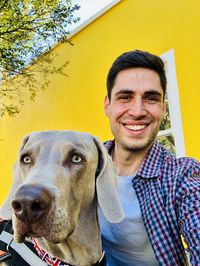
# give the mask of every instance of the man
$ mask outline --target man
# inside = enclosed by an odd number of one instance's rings
[[[176,159],[171,153],[155,141],[162,120],[166,111],[164,100],[166,88],[166,78],[163,61],[157,56],[146,52],[136,50],[125,53],[118,57],[111,67],[107,77],[107,95],[105,99],[105,112],[109,119],[114,141],[109,141],[105,143],[116,167],[118,174],[118,185],[119,195],[125,214],[125,219],[117,224],[110,224],[99,209],[99,221],[102,232],[102,240],[107,259],[107,266],[121,266],[125,265],[132,266],[177,265],[187,265],[187,260],[181,238],[182,234],[188,247],[191,264],[196,266],[200,264],[200,164],[196,160],[189,158]]]

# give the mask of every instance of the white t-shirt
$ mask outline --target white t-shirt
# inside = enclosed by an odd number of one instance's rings
[[[119,196],[125,215],[125,217],[120,223],[114,224],[109,223],[105,218],[102,212],[99,207],[98,212],[99,222],[102,234],[102,238],[103,248],[106,253],[107,266],[156,266],[158,265],[145,228],[141,214],[139,203],[134,189],[132,183],[133,176],[118,176],[118,192]]]

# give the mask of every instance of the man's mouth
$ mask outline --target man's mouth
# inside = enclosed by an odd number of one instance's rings
[[[147,124],[135,125],[125,124],[124,126],[128,129],[134,131],[138,131],[142,130],[148,126]]]

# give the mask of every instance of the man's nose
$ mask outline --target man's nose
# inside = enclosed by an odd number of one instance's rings
[[[146,115],[147,113],[147,111],[144,103],[142,99],[140,98],[135,98],[130,104],[128,108],[128,114],[136,118],[138,118]]]

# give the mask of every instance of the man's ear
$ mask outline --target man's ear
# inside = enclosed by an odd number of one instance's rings
[[[98,171],[96,179],[96,185],[97,197],[99,205],[105,217],[109,222],[113,223],[117,223],[121,221],[124,217],[124,215],[122,207],[118,197],[117,184],[117,176],[112,160],[103,144],[96,138],[94,138],[94,141],[96,145],[99,155]]]
[[[108,95],[106,95],[104,101],[104,111],[107,117],[108,116],[109,118],[110,112],[110,101]]]

